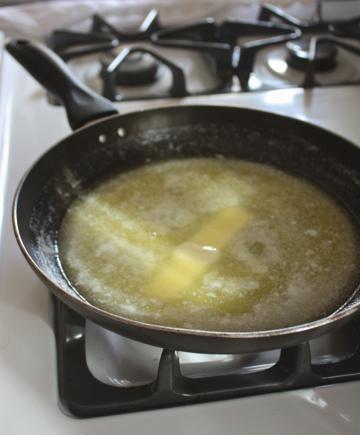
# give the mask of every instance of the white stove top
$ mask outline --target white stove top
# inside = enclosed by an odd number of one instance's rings
[[[54,338],[50,323],[48,292],[29,268],[17,247],[11,226],[11,203],[15,188],[24,171],[49,147],[70,132],[63,109],[48,105],[43,89],[17,64],[6,53],[0,77],[0,256],[0,432],[9,435],[15,434],[64,435],[87,434],[87,435],[129,433],[183,434],[194,433],[212,435],[221,432],[228,434],[244,433],[249,434],[267,433],[280,435],[289,433],[334,434],[354,434],[360,431],[360,419],[358,405],[360,382],[349,383],[183,407],[84,420],[76,420],[63,415],[58,406]],[[121,113],[140,109],[168,105],[195,103],[206,104],[221,104],[255,108],[289,115],[321,125],[360,144],[360,125],[359,121],[360,85],[347,87],[319,88],[309,91],[291,89],[254,93],[221,95],[206,97],[193,97],[180,100],[158,100],[118,104]],[[93,359],[93,369],[99,366],[99,362]]]

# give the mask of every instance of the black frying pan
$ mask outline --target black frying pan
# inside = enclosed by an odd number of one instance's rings
[[[164,348],[210,353],[236,353],[256,351],[288,346],[309,340],[349,320],[359,313],[360,301],[359,285],[348,301],[330,316],[305,324],[281,329],[258,332],[216,332],[182,329],[143,323],[104,311],[87,302],[64,276],[57,254],[57,233],[63,217],[70,203],[90,186],[112,173],[128,170],[151,161],[182,157],[212,156],[216,154],[268,164],[312,181],[339,201],[352,215],[358,226],[360,221],[360,149],[346,140],[315,126],[282,116],[253,110],[210,106],[183,106],[119,115],[110,103],[87,89],[71,76],[65,64],[55,55],[44,47],[27,41],[12,41],[6,46],[9,52],[43,85],[63,101],[71,125],[76,131],[46,152],[33,166],[22,179],[15,197],[13,215],[15,233],[20,247],[28,262],[56,297],[84,316],[105,327],[128,337]]]

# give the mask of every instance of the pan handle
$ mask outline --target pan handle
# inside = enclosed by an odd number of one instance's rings
[[[9,41],[6,46],[9,53],[43,86],[61,100],[65,107],[69,123],[72,129],[77,129],[90,121],[118,113],[114,106],[106,99],[88,88],[77,79],[72,73],[67,65],[59,56],[42,44],[21,39]]]

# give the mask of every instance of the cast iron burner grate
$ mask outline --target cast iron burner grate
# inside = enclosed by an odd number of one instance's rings
[[[86,418],[199,403],[289,390],[323,385],[360,379],[360,325],[357,321],[347,325],[347,332],[356,337],[356,347],[350,355],[338,362],[316,364],[312,363],[310,344],[306,343],[280,350],[280,357],[276,364],[271,367],[255,373],[233,374],[195,378],[186,377],[182,374],[177,351],[163,350],[160,360],[156,380],[147,384],[128,387],[116,387],[102,383],[92,375],[86,363],[85,340],[85,319],[54,298],[54,312],[58,373],[58,384],[61,408],[67,413],[78,418]]]
[[[258,19],[254,21],[228,20],[218,23],[212,17],[182,26],[164,27],[160,21],[158,12],[154,9],[150,11],[137,29],[127,30],[119,28],[100,15],[94,15],[89,30],[84,32],[65,30],[55,30],[48,40],[48,44],[66,61],[97,53],[106,53],[107,61],[101,60],[102,94],[110,100],[115,101],[175,97],[261,90],[261,86],[252,88],[251,79],[256,67],[259,52],[275,46],[284,46],[288,53],[287,62],[290,67],[303,73],[303,79],[299,86],[306,88],[326,85],[317,80],[318,72],[336,70],[339,48],[355,56],[360,56],[360,47],[357,43],[360,38],[359,28],[360,16],[344,22],[327,22],[321,19],[321,10],[317,10],[317,18],[310,21],[301,20],[288,14],[283,10],[273,5],[265,5],[260,8]],[[189,91],[183,66],[176,62],[177,56],[176,49],[184,50],[195,53],[205,61],[207,70],[216,84],[200,91]],[[159,82],[161,65],[171,72],[171,83],[168,88],[149,92],[149,89],[130,95],[121,86],[133,87],[151,85]],[[341,78],[331,85],[360,84],[360,78],[346,80]],[[166,51],[166,56],[160,51],[163,46]],[[353,38],[353,42],[342,39]],[[174,53],[170,53],[168,49],[174,49]],[[234,86],[237,81],[241,86]],[[157,50],[150,47],[156,45]],[[265,89],[270,88],[264,83]]]
[[[151,39],[157,45],[170,48],[194,50],[212,58],[216,63],[218,75],[223,78],[238,77],[242,91],[248,91],[250,75],[253,70],[257,53],[262,49],[297,39],[301,37],[301,31],[294,26],[261,21],[237,21],[226,20],[218,25],[213,18],[209,18],[193,24],[160,31],[153,34]],[[238,45],[239,38],[251,39]]]

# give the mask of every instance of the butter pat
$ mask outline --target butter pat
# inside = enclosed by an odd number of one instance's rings
[[[167,263],[159,270],[154,275],[146,289],[146,293],[150,296],[165,300],[170,300],[178,298],[195,285],[209,268],[213,264],[220,258],[222,249],[229,243],[236,233],[240,231],[249,221],[249,215],[243,208],[237,207],[231,207],[219,211],[189,240],[176,247]]]

